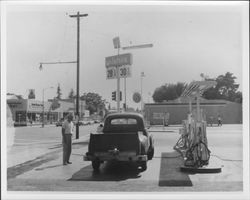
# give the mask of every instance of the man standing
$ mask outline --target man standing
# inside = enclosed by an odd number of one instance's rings
[[[222,126],[222,122],[221,117],[222,116],[218,115],[218,126]]]
[[[63,165],[72,164],[69,160],[71,154],[72,144],[72,136],[74,129],[74,125],[72,121],[73,121],[73,116],[74,115],[70,114],[67,116],[67,120],[64,121],[62,125],[63,147]]]

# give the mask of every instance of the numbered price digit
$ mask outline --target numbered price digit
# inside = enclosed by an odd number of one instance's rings
[[[120,68],[120,77],[126,77],[127,75],[127,70],[124,66],[124,68]]]
[[[108,79],[112,79],[116,78],[116,73],[117,75],[116,70],[116,68],[109,68],[106,70],[107,78]]]
[[[113,70],[112,69],[108,69],[107,72],[107,78],[113,78]]]

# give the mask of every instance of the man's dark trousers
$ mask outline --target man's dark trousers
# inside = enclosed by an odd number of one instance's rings
[[[63,140],[63,164],[67,163],[69,161],[71,153],[72,147],[72,134],[66,134],[63,136],[65,136]]]

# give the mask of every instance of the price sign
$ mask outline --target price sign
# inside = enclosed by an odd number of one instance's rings
[[[115,79],[117,75],[116,74],[116,67],[108,67],[110,68],[106,68],[106,78],[109,79]]]
[[[130,66],[122,66],[118,68],[119,70],[119,74],[120,78],[124,78],[131,77],[131,71]],[[117,78],[117,68],[115,67],[108,67],[110,68],[106,68],[106,78],[109,79],[113,79]]]
[[[131,73],[130,66],[121,66],[123,67],[119,67],[120,74],[119,72],[119,74],[121,78],[124,78],[131,77]]]

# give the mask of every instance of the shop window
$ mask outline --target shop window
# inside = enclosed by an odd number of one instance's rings
[[[26,120],[26,112],[24,111],[20,111],[16,112],[16,122],[26,122],[27,118]]]

